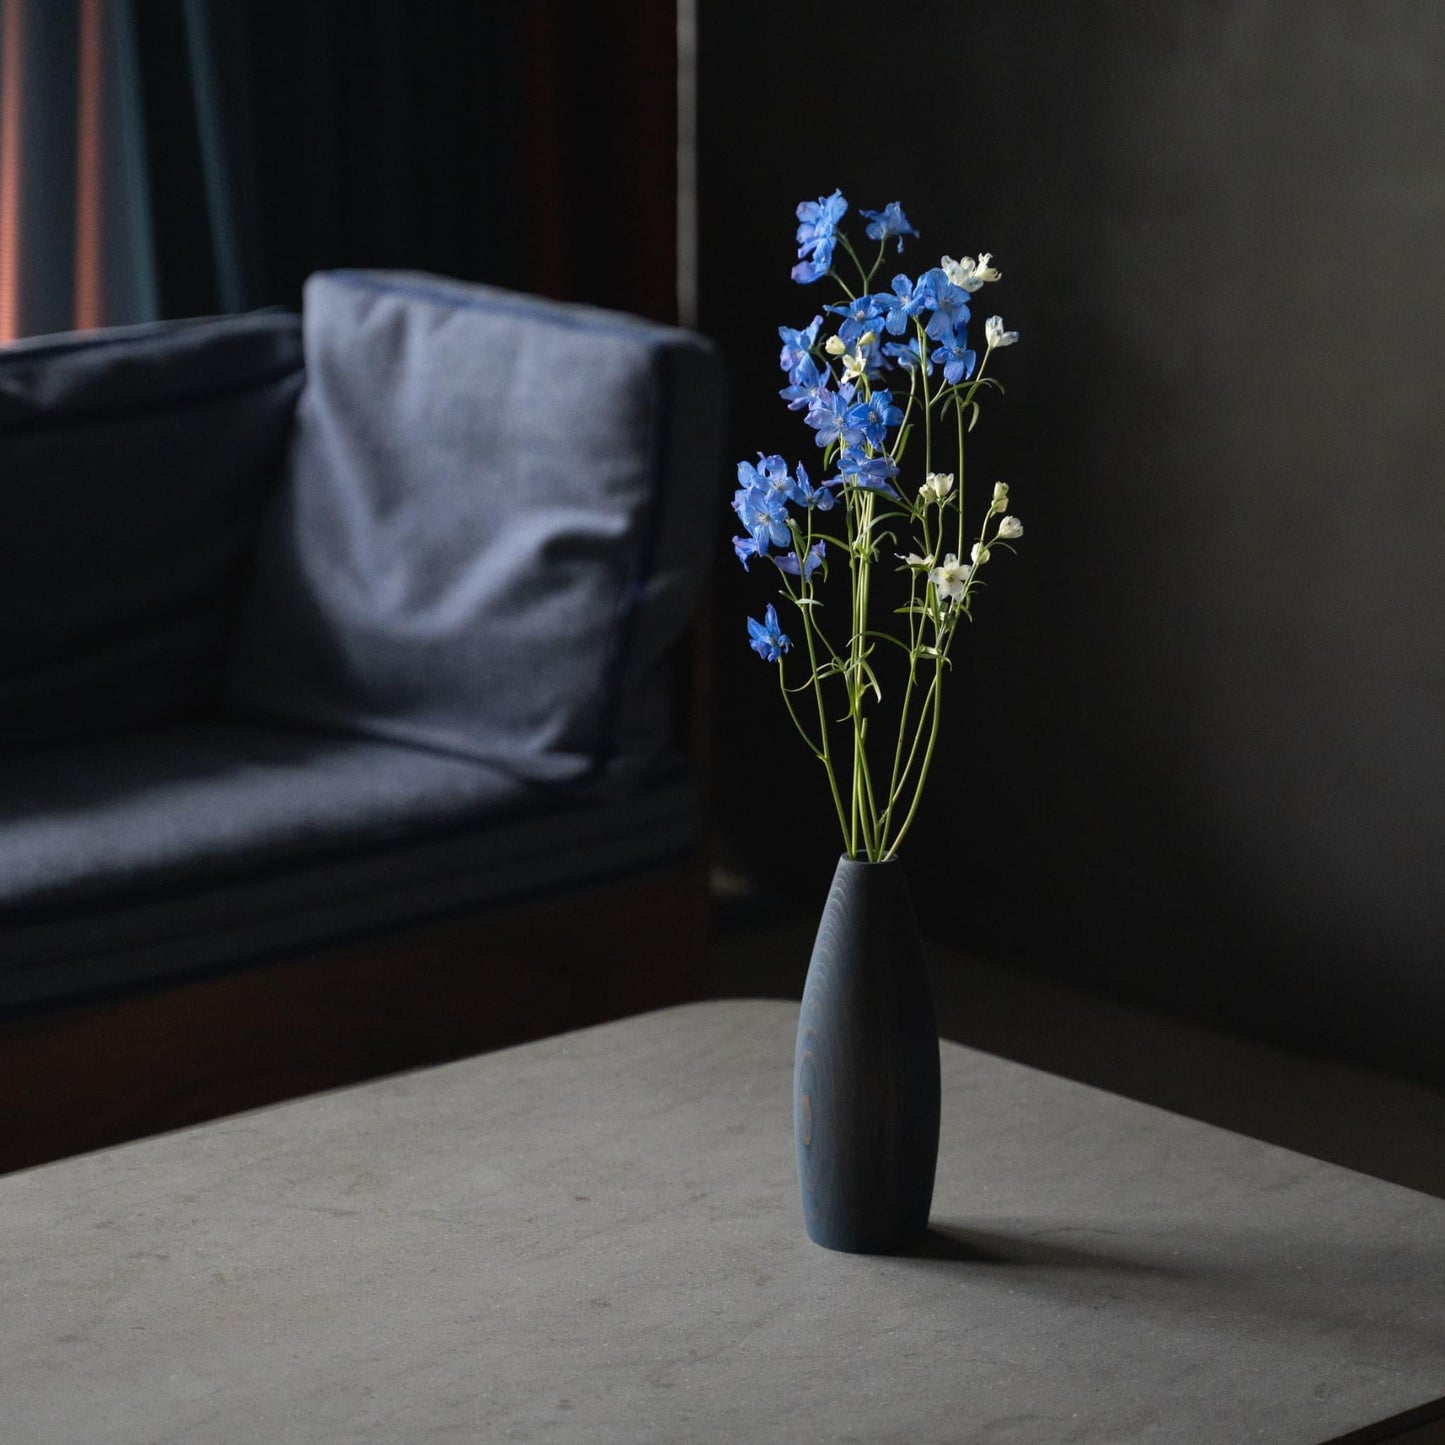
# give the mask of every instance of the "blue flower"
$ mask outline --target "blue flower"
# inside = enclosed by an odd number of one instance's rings
[[[734,536],[731,540],[736,555],[745,571],[749,570],[750,559],[761,555],[758,545],[751,537],[742,537]]]
[[[769,546],[787,547],[793,538],[788,523],[785,498],[782,494],[763,487],[745,486],[734,493],[733,508],[756,546],[758,555],[765,555]]]
[[[791,639],[781,631],[774,606],[770,603],[766,608],[764,620],[759,622],[751,618],[747,619],[751,647],[766,661],[772,662],[779,661],[783,653],[791,648]]]
[[[895,360],[906,369],[911,370],[922,362],[926,376],[933,373],[933,365],[920,341],[916,338],[907,344],[895,343],[885,343],[881,349],[885,355]]]
[[[969,297],[966,291],[952,283],[941,268],[933,268],[920,278],[917,289],[926,294],[924,309],[934,312],[926,328],[929,337],[941,341],[950,340],[955,333],[964,329],[970,316]]]
[[[965,341],[950,335],[932,354],[931,359],[943,365],[945,382],[955,384],[972,376],[976,360],[975,352],[967,348]]]
[[[848,203],[836,189],[832,196],[822,197],[817,201],[800,203],[795,211],[800,222],[796,234],[800,263],[792,268],[792,279],[803,284],[811,283],[827,273],[831,266],[837,223],[846,212]]]
[[[812,360],[810,352],[816,341],[818,331],[823,319],[822,315],[817,315],[807,328],[799,330],[779,326],[778,332],[783,344],[780,357],[780,365],[791,381],[796,380],[796,373],[804,364]]]
[[[794,411],[815,405],[827,390],[832,377],[830,371],[819,367],[813,357],[807,355],[791,377],[791,384],[778,393],[788,404],[788,409]]]
[[[898,236],[897,250],[901,251],[903,247],[902,235],[907,234],[918,235],[905,216],[898,202],[890,202],[880,211],[860,211],[861,215],[870,221],[865,233],[872,239],[881,241],[890,236]]]
[[[850,346],[868,331],[877,331],[884,315],[877,296],[863,295],[848,303],[826,307],[828,312],[845,317],[837,334],[842,342]]]
[[[760,452],[758,464],[754,471],[755,481],[750,484],[785,498],[789,497],[793,484],[785,460],[779,455],[766,456]],[[743,470],[745,463],[739,465],[739,480],[743,482]]]
[[[890,482],[897,474],[898,468],[891,458],[884,455],[869,457],[855,448],[848,448],[838,458],[839,473],[838,482],[881,492],[891,497],[897,498],[898,494]]]
[[[848,203],[836,188],[830,196],[820,198],[815,202],[803,202],[796,207],[796,214],[799,221],[796,236],[799,245],[798,256],[802,258],[816,252],[819,247],[833,239],[837,224],[847,211]]]
[[[800,461],[795,468],[795,478],[787,494],[790,501],[800,506],[825,511],[831,510],[835,500],[833,495],[824,484],[814,488],[803,465]]]
[[[863,434],[859,426],[852,418],[848,398],[839,392],[824,391],[805,416],[806,424],[816,429],[816,443],[823,448],[839,440],[846,446],[855,446],[862,442]]]
[[[794,551],[773,559],[780,571],[795,576],[801,575],[804,581],[810,580],[817,568],[824,564],[826,555],[826,543],[818,540],[809,550],[800,568],[797,553]]]
[[[885,327],[891,335],[901,335],[908,327],[909,322],[932,303],[932,293],[928,289],[916,287],[909,277],[900,273],[891,283],[893,295],[881,294],[872,298],[885,309]]]
[[[876,392],[867,400],[850,407],[848,414],[849,419],[861,432],[865,440],[875,447],[881,449],[885,443],[887,427],[900,425],[902,418],[902,410],[891,403],[891,393],[885,390]]]

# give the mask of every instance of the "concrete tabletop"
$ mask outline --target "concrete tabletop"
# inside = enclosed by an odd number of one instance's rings
[[[9,1445],[433,1442],[819,1442],[1065,1445],[1069,1442],[1316,1445],[1445,1396],[1445,1202],[948,1043],[942,1046],[943,1130],[931,1244],[916,1258],[831,1255],[806,1241],[796,1198],[789,1098],[795,1007],[732,1001],[675,1009],[241,1116],[0,1179],[0,1437]]]

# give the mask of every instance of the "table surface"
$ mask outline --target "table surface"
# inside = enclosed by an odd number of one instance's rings
[[[942,1046],[943,1126],[932,1236],[914,1258],[833,1255],[808,1243],[798,1213],[791,1128],[792,1005],[748,1000],[675,1009],[279,1106],[0,1179],[0,1432],[7,1445],[248,1442],[661,1442],[1066,1445],[1071,1442],[1316,1445],[1445,1396],[1445,1202],[949,1043]]]

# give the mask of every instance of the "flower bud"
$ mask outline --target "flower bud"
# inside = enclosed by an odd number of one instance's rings
[[[999,523],[997,535],[1000,539],[1008,540],[1017,539],[1023,535],[1024,529],[1021,522],[1017,517],[1010,515],[1005,515]]]
[[[991,510],[996,511],[1002,511],[1006,509],[1008,502],[1009,489],[1007,483],[997,482],[993,491]]]
[[[838,335],[833,335],[828,338],[824,344],[825,351],[831,356],[837,357],[845,354],[848,348]]]
[[[954,487],[954,474],[928,473],[919,491],[920,498],[926,503],[941,503]]]

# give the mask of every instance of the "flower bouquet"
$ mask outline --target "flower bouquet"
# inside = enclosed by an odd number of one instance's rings
[[[938,1051],[922,948],[897,853],[916,817],[940,735],[944,681],[961,620],[970,619],[985,567],[1023,535],[1003,482],[994,483],[982,508],[969,508],[964,447],[987,392],[1003,390],[987,370],[993,353],[1018,341],[995,314],[984,323],[982,356],[967,335],[974,295],[1001,277],[988,255],[943,259],[917,277],[894,274],[886,291],[874,287],[890,251],[917,234],[897,202],[861,214],[877,251],[867,265],[840,226],[849,205],[838,192],[799,206],[797,283],[831,282],[838,294],[803,329],[780,328],[784,399],[814,433],[815,467],[769,455],[740,463],[733,508],[744,530],[732,543],[744,568],[764,567],[787,611],[787,633],[773,601],[748,626],[752,649],[777,668],[780,693],[791,721],[825,772],[844,846],[808,970],[795,1063],[795,1122],[805,1221],[816,1242],[844,1250],[900,1248],[926,1227],[938,1148]]]

